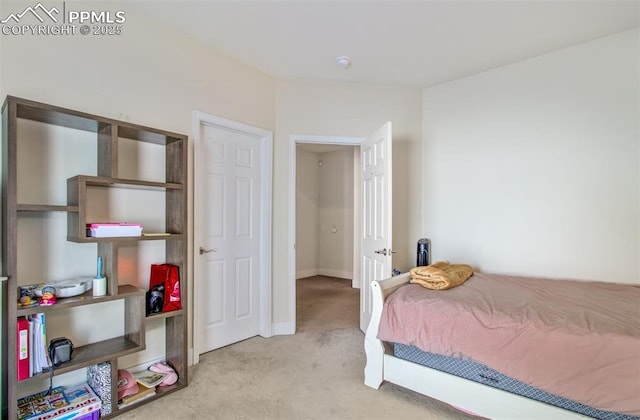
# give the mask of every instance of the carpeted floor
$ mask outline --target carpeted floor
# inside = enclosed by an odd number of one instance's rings
[[[363,385],[363,370],[365,362],[363,347],[363,333],[358,329],[359,306],[359,291],[351,288],[350,281],[319,276],[299,280],[297,284],[297,333],[292,336],[278,336],[267,339],[256,337],[201,355],[199,364],[190,369],[190,387],[121,415],[120,419],[262,419],[294,420],[305,419],[473,419],[447,405],[386,382],[378,391]]]

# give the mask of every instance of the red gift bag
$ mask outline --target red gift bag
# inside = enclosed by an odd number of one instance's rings
[[[158,285],[164,285],[164,295],[163,312],[166,312],[181,309],[181,302],[179,274],[178,266],[170,264],[152,264],[151,268],[150,289]]]

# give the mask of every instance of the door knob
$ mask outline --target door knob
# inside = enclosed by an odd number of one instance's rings
[[[384,248],[381,250],[374,250],[374,253],[379,254],[386,256],[387,254],[387,250],[388,249]]]
[[[206,253],[215,252],[217,251],[214,249],[206,249],[202,247],[199,248],[199,254],[201,255]]]

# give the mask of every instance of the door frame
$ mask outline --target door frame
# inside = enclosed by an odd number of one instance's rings
[[[202,166],[203,148],[202,126],[210,126],[229,131],[239,132],[259,139],[261,146],[261,192],[259,213],[261,218],[261,228],[259,235],[261,264],[260,265],[260,335],[269,338],[272,334],[272,258],[271,254],[272,218],[272,171],[273,133],[267,130],[198,111],[193,111],[192,128],[194,151],[193,193],[194,213],[192,255],[194,274],[193,300],[194,304],[193,311],[190,315],[193,320],[193,364],[199,363],[200,347],[200,334],[202,330],[204,319],[200,314],[208,300],[200,291],[203,286],[202,276],[204,272],[197,251],[204,241],[202,231],[204,212],[202,211],[204,202],[201,192],[203,187],[203,180],[199,170]]]
[[[289,144],[289,160],[290,164],[289,181],[289,224],[288,228],[289,236],[288,240],[289,246],[288,265],[289,297],[289,322],[276,325],[275,334],[288,335],[295,334],[296,330],[296,251],[295,247],[296,237],[296,178],[297,174],[296,161],[297,154],[296,149],[297,144],[301,143],[322,144],[327,144],[349,146],[359,146],[367,139],[362,137],[325,136],[318,135],[290,135]],[[354,230],[356,231],[354,235],[354,277],[360,272],[356,267],[356,262],[359,262],[359,241],[360,223],[354,223]],[[360,215],[360,209],[355,208],[357,204],[354,200],[354,214]],[[354,174],[358,170],[360,168],[354,168]]]

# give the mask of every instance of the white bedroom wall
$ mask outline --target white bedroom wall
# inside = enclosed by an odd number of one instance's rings
[[[192,135],[192,111],[197,110],[271,130],[275,129],[275,109],[274,80],[265,74],[206,47],[193,40],[147,20],[143,15],[117,2],[77,2],[72,3],[74,8],[85,10],[126,10],[126,20],[122,36],[2,36],[2,49],[0,53],[0,94],[3,99],[7,94],[158,128]],[[1,6],[2,16],[24,8],[24,2],[3,2]],[[192,216],[193,179],[189,170],[189,212]],[[189,144],[189,168],[193,168],[193,145]],[[193,260],[193,252],[189,245],[189,268]],[[188,288],[189,302],[193,302],[193,290]],[[193,285],[193,274],[190,269],[188,284]],[[137,273],[143,279],[149,275],[147,271]],[[148,340],[148,348],[154,348],[153,338]],[[193,235],[192,217],[188,234]],[[189,333],[190,347],[193,335]],[[65,195],[66,183],[61,194]]]
[[[324,164],[320,168],[320,188],[318,238],[318,274],[347,279],[352,279],[353,275],[354,229],[354,195],[353,152],[352,147],[346,147],[342,149],[318,155]]]
[[[443,259],[470,264],[482,271],[621,282],[640,283],[640,217],[639,76],[640,32],[636,29],[589,42],[466,78],[423,90],[424,164],[425,172],[423,233],[432,240],[434,260]]]
[[[276,80],[276,122],[277,130],[274,142],[274,185],[273,266],[274,322],[285,324],[292,321],[289,316],[292,297],[289,293],[288,274],[288,260],[290,245],[286,234],[289,221],[288,207],[289,195],[289,144],[291,135],[313,135],[359,137],[367,136],[388,121],[393,122],[394,204],[394,246],[398,252],[394,257],[394,264],[406,269],[415,262],[415,241],[419,238],[412,233],[420,231],[420,196],[419,177],[409,177],[408,173],[421,171],[421,89],[415,89],[349,84]]]
[[[320,203],[320,168],[317,163],[320,158],[319,154],[297,147],[296,154],[296,278],[302,278],[317,275],[318,263],[318,232]]]

